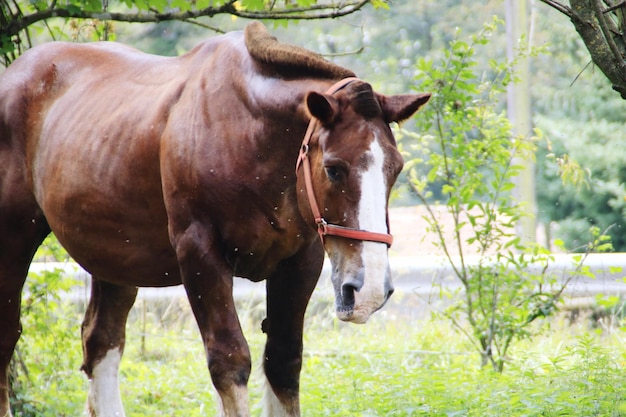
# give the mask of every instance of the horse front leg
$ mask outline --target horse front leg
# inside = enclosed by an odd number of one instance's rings
[[[249,409],[247,385],[251,370],[251,359],[248,345],[243,334],[235,307],[232,291],[233,287],[233,273],[221,256],[221,252],[214,251],[210,244],[212,240],[206,235],[204,230],[189,230],[178,237],[176,248],[179,259],[183,283],[203,340],[210,374],[221,401],[221,415],[227,417],[246,417],[250,416]]]
[[[242,332],[232,297],[232,277],[200,279],[193,283],[185,282],[185,286],[191,306],[197,321],[205,348],[208,366],[212,380],[221,400],[221,414],[226,417],[249,417],[249,411],[247,385],[251,369],[251,360],[248,346]]]
[[[323,261],[323,249],[317,240],[305,253],[285,261],[275,273],[267,279],[267,317],[263,323],[263,330],[267,335],[264,357],[264,369],[268,384],[264,396],[263,417],[300,417],[299,390],[300,373],[302,365],[304,313],[319,277]]]
[[[89,390],[87,404],[87,414],[91,417],[124,417],[124,412],[119,387],[118,377],[119,367],[125,344],[125,328],[128,314],[134,303],[137,293],[137,287],[131,286],[120,286],[108,283],[92,276],[91,295],[81,329],[84,359],[82,369],[89,379]]]

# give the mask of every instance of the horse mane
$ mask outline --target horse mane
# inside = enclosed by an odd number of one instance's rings
[[[304,48],[279,42],[276,37],[270,35],[266,27],[261,22],[253,22],[246,26],[245,31],[245,43],[249,53],[253,59],[259,62],[276,66],[281,73],[291,73],[310,74],[328,78],[339,79],[356,76],[352,71],[335,64],[325,59],[320,55]]]

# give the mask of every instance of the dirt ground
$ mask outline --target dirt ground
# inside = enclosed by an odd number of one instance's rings
[[[423,217],[428,214],[424,206],[413,206],[408,207],[391,208],[389,211],[390,226],[391,232],[394,237],[394,242],[390,250],[390,255],[395,256],[443,256],[443,250],[434,244],[439,240],[433,231],[428,231],[428,224]],[[447,211],[446,206],[434,206],[433,209],[435,214],[443,228],[445,238],[448,246],[452,254],[458,254],[458,251],[453,243],[454,222],[452,216]],[[466,248],[463,252],[467,255],[474,254]],[[468,236],[468,232],[462,234],[464,242]]]

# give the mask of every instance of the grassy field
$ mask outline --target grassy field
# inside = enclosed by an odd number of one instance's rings
[[[554,319],[540,337],[519,343],[513,352],[503,374],[480,368],[478,356],[460,335],[452,331],[449,322],[431,319],[413,294],[394,295],[394,303],[361,326],[338,322],[332,313],[332,300],[317,297],[310,307],[306,324],[305,357],[302,376],[301,401],[304,416],[495,416],[626,416],[626,332],[613,327],[592,328],[585,318],[570,324],[564,317]],[[122,391],[128,416],[215,416],[215,399],[198,334],[185,300],[143,303],[140,299],[130,317],[126,351],[121,370]],[[82,413],[86,396],[87,380],[79,370],[81,362],[79,331],[81,316],[75,306],[53,303],[49,317],[34,320],[27,315],[20,350],[29,377],[21,370],[18,416],[78,416]],[[262,392],[259,365],[264,339],[259,327],[264,314],[264,304],[259,300],[240,304],[240,315],[256,364],[250,384],[252,415],[259,415]]]

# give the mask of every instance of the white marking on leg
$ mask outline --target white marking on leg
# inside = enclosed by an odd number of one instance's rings
[[[383,172],[385,156],[383,150],[377,140],[375,139],[370,146],[371,161],[369,167],[361,176],[361,197],[358,210],[359,229],[381,233],[387,233],[386,211],[387,205],[387,185]],[[369,316],[382,305],[386,297],[385,280],[388,273],[388,252],[387,247],[384,243],[374,242],[363,242],[362,261],[365,273],[363,287],[355,295],[355,308],[354,315],[355,321],[362,322],[366,321]]]
[[[90,380],[87,406],[88,410],[88,415],[92,417],[124,417],[125,415],[120,394],[118,376],[119,366],[121,359],[121,353],[119,347],[108,351],[104,358],[94,366],[93,373],[93,378]]]
[[[282,404],[275,394],[267,378],[265,378],[264,389],[264,393],[262,401],[262,412],[261,417],[292,417],[300,415],[298,414],[291,414],[287,409],[283,403]]]
[[[236,417],[243,416],[241,417],[249,416],[248,393],[246,386],[238,386],[234,385],[229,392],[224,392],[218,391],[221,401],[221,406],[220,415],[223,417]]]

